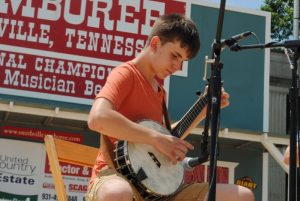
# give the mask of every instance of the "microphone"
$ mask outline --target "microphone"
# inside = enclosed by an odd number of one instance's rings
[[[183,161],[182,162],[182,163],[184,170],[190,171],[194,170],[194,169],[196,166],[201,164],[207,161],[208,161],[208,154],[207,156],[195,157],[196,158],[189,157],[185,157]]]
[[[229,47],[233,46],[234,44],[243,39],[244,39],[253,34],[251,31],[247,31],[245,32],[244,32],[240,34],[230,37],[232,38],[226,39],[221,41],[221,49],[224,49],[226,46]]]

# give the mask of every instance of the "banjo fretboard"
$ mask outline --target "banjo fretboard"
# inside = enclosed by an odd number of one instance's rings
[[[198,99],[185,115],[184,115],[174,128],[172,129],[171,133],[172,135],[177,137],[180,138],[189,127],[192,123],[197,117],[205,106],[208,101],[208,96],[206,95]]]

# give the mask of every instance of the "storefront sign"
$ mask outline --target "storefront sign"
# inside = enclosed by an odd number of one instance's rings
[[[68,0],[50,0],[36,1],[27,0],[23,1],[0,1],[0,78],[0,93],[14,95],[77,103],[90,104],[96,95],[102,88],[108,75],[114,67],[122,62],[130,60],[140,53],[146,43],[147,37],[155,20],[159,15],[172,12],[185,14],[185,2],[170,0],[113,0],[78,0],[74,1]]]

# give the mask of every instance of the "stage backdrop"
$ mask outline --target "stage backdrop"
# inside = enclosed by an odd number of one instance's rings
[[[84,113],[88,111],[96,93],[101,89],[113,67],[124,61],[131,59],[141,51],[153,22],[159,15],[172,12],[185,13],[196,22],[200,32],[201,42],[201,50],[197,57],[186,64],[182,71],[171,77],[167,84],[170,94],[168,102],[172,120],[177,120],[183,115],[196,99],[196,91],[204,89],[205,81],[202,80],[204,69],[204,57],[211,54],[211,46],[216,32],[218,12],[218,5],[199,0],[195,1],[171,0],[93,1],[83,0],[73,4],[69,1],[50,0],[36,1],[0,1],[0,99],[5,101],[24,102],[38,108],[49,108],[52,104],[63,110],[67,107],[74,111]],[[250,130],[260,132],[267,131],[268,75],[269,51],[257,50],[249,50],[235,53],[224,50],[221,56],[221,60],[224,64],[222,75],[224,86],[231,96],[231,107],[222,110],[221,127]],[[5,165],[1,170],[1,195],[6,195],[0,199],[12,200],[16,197],[20,200],[51,200],[55,200],[53,185],[46,156],[42,144],[27,142],[41,136],[39,131],[17,127],[20,132],[5,133],[5,129],[14,130],[8,125],[3,125],[0,138],[1,162],[12,166],[18,158],[23,164],[36,169],[29,172],[8,171]],[[225,15],[222,38],[227,38],[247,30],[255,32],[261,42],[265,42],[265,36],[268,32],[268,22],[266,13],[228,8]],[[71,200],[83,200],[83,192],[86,188],[87,171],[80,169],[79,175],[65,175],[68,190],[72,195]],[[252,166],[261,159],[239,152],[241,159],[234,161],[240,163],[235,172],[240,179],[244,174],[238,172],[246,166],[260,170]],[[28,174],[26,192],[15,192],[14,189],[20,187],[11,176],[11,175]],[[255,38],[249,37],[240,44],[256,43]],[[8,140],[3,138],[15,138],[23,141]],[[244,163],[244,159],[248,158],[249,163]],[[11,150],[12,146],[19,148]],[[261,178],[258,173],[256,178]],[[230,161],[226,157],[224,161]]]
[[[240,129],[261,132],[268,130],[268,96],[269,90],[268,86],[269,82],[269,50],[254,49],[252,50],[245,50],[238,52],[230,52],[227,47],[221,54],[221,61],[224,65],[222,71],[223,86],[230,95],[230,101],[231,105],[221,111],[221,127],[232,129]],[[219,12],[219,5],[201,1],[192,0],[187,2],[187,14],[196,22],[200,32],[201,44],[201,49],[197,57],[188,62],[185,75],[179,76],[172,76],[170,80],[170,89],[169,106],[172,118],[177,121],[181,117],[195,101],[197,97],[195,92],[204,90],[204,86],[207,82],[203,81],[205,57],[206,55],[210,60],[212,53],[212,44],[216,36],[216,32]],[[268,13],[260,11],[252,11],[226,7],[223,26],[222,38],[227,39],[237,34],[247,31],[253,31],[258,37],[251,36],[239,42],[241,45],[246,44],[254,44],[259,42],[264,43],[269,35],[270,18]],[[207,76],[210,77],[210,66],[208,63],[208,69]]]
[[[93,1],[83,0],[76,3],[72,1],[61,1],[45,0],[43,1],[0,1],[0,95],[6,95],[16,100],[20,97],[28,101],[49,104],[54,101],[62,102],[61,107],[66,103],[82,104],[90,106],[95,96],[101,89],[105,82],[108,75],[114,67],[121,63],[132,59],[143,49],[152,26],[157,17],[166,13],[185,13],[185,2],[180,1],[158,0],[154,1],[146,0],[122,1],[117,0],[111,1]]]

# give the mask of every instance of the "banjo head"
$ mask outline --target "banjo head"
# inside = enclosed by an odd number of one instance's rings
[[[169,159],[163,155],[153,147],[149,145],[145,144],[133,143],[128,142],[127,147],[128,154],[130,161],[131,168],[136,172],[141,183],[143,185],[153,193],[166,196],[175,193],[181,185],[183,181],[184,173],[183,165],[180,161],[174,166]],[[170,132],[159,124],[155,122],[148,120],[140,122],[140,124],[146,127],[151,128],[155,130],[165,134],[170,135]]]

